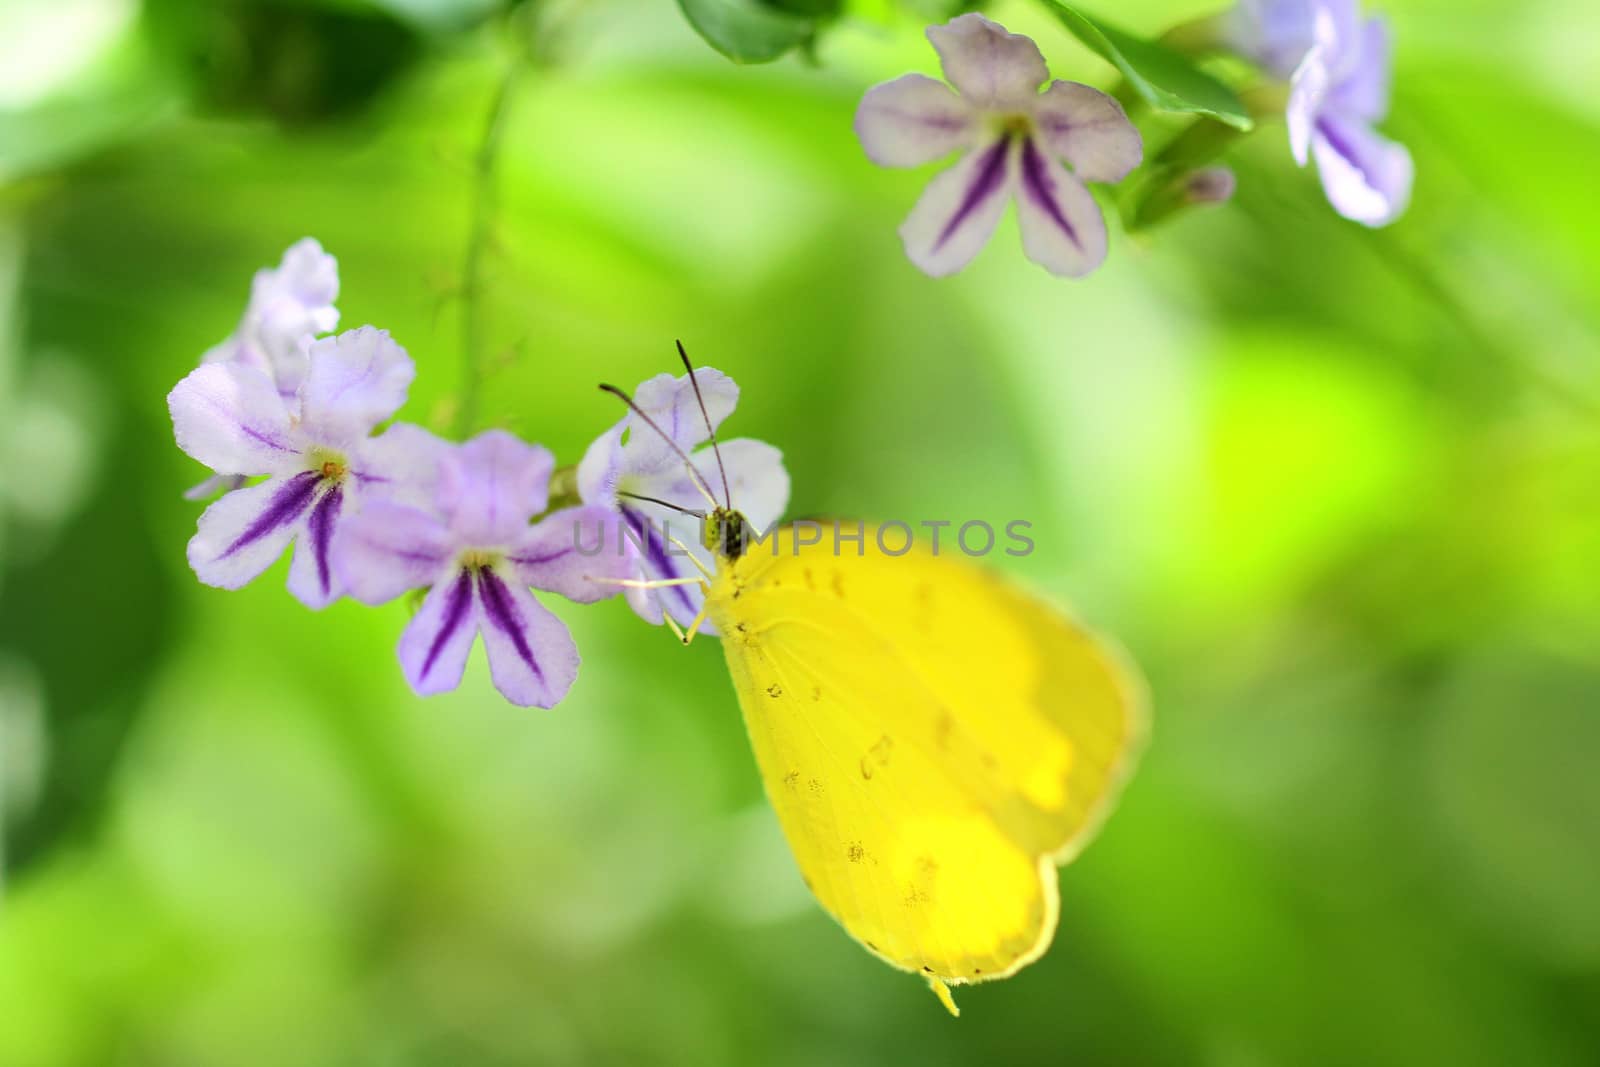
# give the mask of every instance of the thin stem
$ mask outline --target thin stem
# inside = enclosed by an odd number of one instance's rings
[[[497,209],[496,171],[512,96],[527,63],[526,51],[519,48],[507,64],[494,92],[474,159],[472,193],[472,212],[462,271],[461,353],[462,361],[462,380],[459,403],[455,417],[455,436],[465,437],[474,429],[477,418],[484,370],[484,337],[481,303],[485,258],[491,244]]]
[[[1513,376],[1534,385],[1579,415],[1591,420],[1600,420],[1600,402],[1581,391],[1537,362],[1536,357],[1520,357],[1483,324],[1471,304],[1433,270],[1409,244],[1384,231],[1364,231],[1369,245],[1390,269],[1408,281],[1416,290],[1434,303],[1481,352],[1487,355]]]

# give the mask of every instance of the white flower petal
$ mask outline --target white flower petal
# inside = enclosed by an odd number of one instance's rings
[[[1081,277],[1093,271],[1103,262],[1107,251],[1107,232],[1100,208],[1085,186],[1050,155],[1039,148],[1031,138],[1022,141],[1017,198],[1019,223],[1025,252],[1029,258],[1057,276]]]
[[[353,502],[347,497],[344,485],[331,485],[323,488],[305,517],[304,526],[296,540],[287,583],[290,593],[311,609],[321,609],[343,595],[344,587],[333,567],[331,552],[337,528],[349,518]]]
[[[1029,37],[1010,33],[1002,26],[979,14],[970,13],[958,16],[945,25],[927,27],[927,36],[939,54],[946,79],[974,106],[989,110],[1023,107],[1028,104],[1048,77],[1048,69],[1036,44]]]
[[[479,613],[473,571],[458,567],[440,577],[403,633],[397,650],[406,679],[416,693],[425,696],[452,690],[459,685],[471,647],[478,633]]]
[[[580,498],[588,504],[609,504],[615,502],[618,484],[623,472],[624,455],[622,449],[622,438],[631,421],[625,416],[594,441],[579,462],[576,479]]]
[[[943,83],[921,74],[910,74],[872,88],[865,95],[855,115],[854,129],[869,160],[883,167],[910,167],[932,162],[960,148],[972,146],[979,126],[971,106]]]
[[[1340,215],[1372,227],[1386,226],[1400,216],[1409,204],[1414,175],[1414,164],[1409,151],[1403,146],[1388,140],[1363,124],[1325,115],[1317,124],[1312,143],[1320,178],[1329,201]]]
[[[739,388],[730,377],[712,367],[698,367],[693,371],[707,410],[703,416],[689,376],[658,375],[641,384],[634,396],[635,403],[662,432],[658,432],[634,416],[629,417],[627,439],[623,445],[622,488],[633,478],[648,477],[663,470],[682,469],[684,461],[663,437],[663,432],[685,455],[708,439],[707,414],[714,430],[735,410],[739,395]]]
[[[1330,49],[1326,43],[1319,43],[1310,50],[1294,73],[1286,113],[1286,120],[1292,154],[1302,168],[1309,160],[1311,142],[1316,121],[1323,109],[1333,83],[1329,67]]]
[[[381,498],[427,509],[433,505],[439,481],[441,464],[453,448],[450,443],[420,427],[405,423],[396,423],[380,435],[360,441],[349,453],[350,474],[358,482],[363,501]]]
[[[1364,23],[1357,43],[1355,60],[1331,92],[1329,104],[1342,115],[1375,124],[1387,115],[1389,108],[1392,45],[1389,30],[1384,19],[1375,17]]]
[[[1066,160],[1080,180],[1118,183],[1140,163],[1144,154],[1141,134],[1127,117],[1121,105],[1111,96],[1089,86],[1071,82],[1054,81],[1039,98],[1034,111],[1034,118],[1047,151]]]
[[[229,363],[211,363],[192,370],[170,393],[167,400],[177,442],[182,450],[219,474],[261,475],[283,472],[300,466],[300,442],[290,425],[290,415],[269,378],[258,369]]]
[[[545,448],[528,444],[506,431],[488,431],[451,450],[440,463],[440,479],[436,497],[438,505],[461,544],[485,546],[508,545],[517,542],[531,517],[545,510],[548,502],[548,484],[554,468],[554,456]]]
[[[1010,141],[1002,139],[969,153],[953,166],[933,178],[899,232],[909,259],[929,276],[940,277],[957,272],[977,254],[992,235],[1014,185],[1014,154]]]
[[[598,506],[581,506],[555,512],[533,525],[508,553],[507,562],[523,585],[560,594],[579,603],[591,603],[616,595],[624,588],[607,579],[635,578],[638,564],[621,550],[621,515],[615,510]]]
[[[479,592],[480,624],[495,687],[511,702],[520,706],[552,707],[566,695],[575,680],[579,665],[579,653],[567,627],[514,578],[509,579],[492,568],[476,571]]]
[[[260,484],[230,492],[209,506],[199,519],[196,533],[188,544],[187,555],[192,568],[203,583],[221,588],[236,589],[245,585],[272,565],[291,541],[305,528],[306,517],[315,500],[321,479],[316,472],[304,471],[294,475],[274,477]]]
[[[377,425],[392,416],[403,405],[416,370],[407,352],[391,338],[387,331],[367,326],[310,344],[308,372],[300,390],[301,416],[311,433],[334,438],[365,438]]]
[[[413,590],[430,586],[447,570],[458,547],[447,529],[438,519],[424,511],[383,500],[368,500],[359,512],[338,526],[332,548],[333,565],[340,582],[353,598],[370,605],[385,603]]]

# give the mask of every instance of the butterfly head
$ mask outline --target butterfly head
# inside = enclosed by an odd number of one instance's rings
[[[749,525],[743,514],[733,508],[729,482],[716,437],[715,425],[711,419],[695,375],[695,370],[682,344],[678,341],[677,348],[703,418],[721,481],[722,495],[720,504],[705,478],[674,438],[665,432],[634,401],[625,391],[608,384],[601,384],[600,389],[619,398],[640,422],[658,435],[683,463],[690,482],[710,507],[704,512],[691,510],[677,503],[649,497],[634,497],[703,519],[702,542],[705,548],[724,560],[735,560],[745,554]]]
[[[719,506],[710,511],[705,518],[702,537],[704,547],[722,559],[730,561],[740,558],[745,552],[747,541],[748,523],[742,513],[727,507]]]

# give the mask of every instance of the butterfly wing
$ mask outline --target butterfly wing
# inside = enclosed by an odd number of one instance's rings
[[[766,787],[803,875],[823,906],[871,951],[897,967],[956,982],[1007,976],[1043,953],[1054,931],[1057,909],[1055,865],[1074,854],[1102,818],[1130,767],[1143,732],[1143,691],[1116,653],[1042,602],[965,559],[918,546],[898,557],[879,550],[873,531],[835,556],[832,543],[795,550],[788,528],[720,572],[710,602]]]

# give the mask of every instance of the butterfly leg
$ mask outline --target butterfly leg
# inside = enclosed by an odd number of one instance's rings
[[[685,544],[676,537],[666,534],[667,539],[674,545],[679,548],[705,579],[709,582],[713,577],[711,571],[693,554]]]
[[[588,579],[598,583],[630,588],[651,589],[697,584],[705,586],[705,579],[698,577],[689,577],[673,579],[655,579],[649,580],[597,577]]]
[[[708,607],[708,602],[703,604],[689,626],[687,630],[682,636],[682,642],[686,647],[691,643],[694,637],[706,619]]]
[[[663,621],[680,643],[688,644],[683,630],[673,617],[670,612],[663,611]]]

